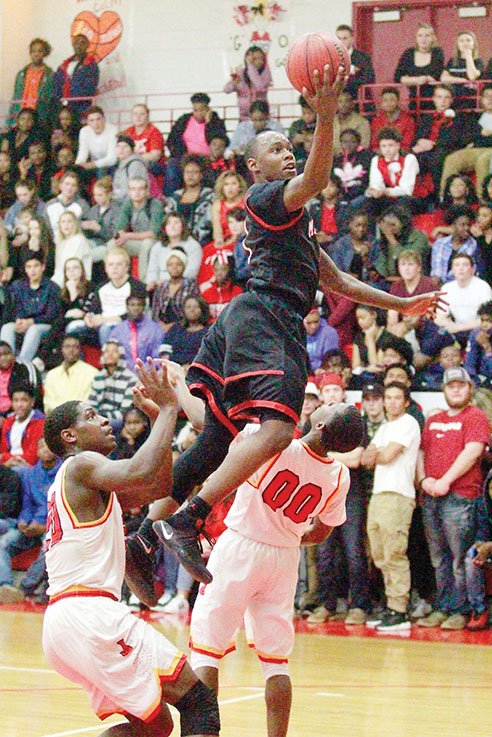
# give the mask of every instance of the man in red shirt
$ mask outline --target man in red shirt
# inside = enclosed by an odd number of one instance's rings
[[[146,104],[138,103],[132,109],[132,118],[133,124],[123,132],[135,141],[135,153],[139,155],[145,161],[147,165],[154,164],[159,164],[163,165],[165,163],[164,148],[164,139],[162,134],[158,128],[149,122],[149,110]]]
[[[379,148],[378,133],[380,129],[387,127],[397,128],[401,133],[401,146],[403,150],[409,151],[415,137],[415,133],[416,127],[414,118],[407,112],[400,108],[400,100],[399,89],[392,87],[387,87],[382,90],[381,99],[381,111],[371,120],[371,148],[377,152]]]
[[[471,404],[474,388],[472,380],[464,368],[460,366],[446,369],[443,380],[443,389],[448,409],[434,414],[427,419],[422,436],[417,473],[417,478],[423,493],[423,521],[433,566],[435,570],[437,588],[434,611],[417,623],[422,626],[457,630],[465,628],[469,609],[464,566],[466,553],[474,541],[476,500],[480,497],[483,481],[480,464],[480,459],[489,440],[490,428],[488,419],[484,412]]]
[[[209,304],[211,317],[213,322],[215,321],[226,306],[237,295],[242,293],[242,289],[233,283],[230,276],[230,264],[223,254],[218,254],[214,259],[213,263],[214,273],[214,280],[210,287],[202,293],[203,299]]]

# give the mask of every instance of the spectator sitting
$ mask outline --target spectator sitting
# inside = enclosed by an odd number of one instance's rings
[[[212,212],[213,238],[216,248],[221,249],[225,243],[230,244],[232,240],[232,236],[228,224],[228,214],[232,209],[244,207],[244,196],[247,189],[247,185],[244,179],[239,175],[234,172],[225,172],[218,177],[215,184],[214,193],[214,199],[212,203]]]
[[[18,166],[20,181],[33,180],[36,184],[36,192],[41,200],[46,201],[50,199],[52,195],[51,190],[52,177],[55,172],[55,168],[51,159],[48,155],[47,144],[42,141],[33,141],[29,144],[27,157],[23,158],[18,162]]]
[[[163,136],[159,129],[149,121],[149,116],[150,111],[145,103],[136,103],[132,109],[132,117],[133,125],[125,130],[124,134],[130,137],[135,142],[135,153],[140,156],[149,168],[150,171],[157,175],[162,174],[162,168],[165,163],[165,157],[164,150],[165,146]]]
[[[15,166],[23,159],[29,157],[29,147],[31,143],[38,141],[43,138],[44,132],[38,124],[37,117],[35,111],[30,109],[23,109],[18,113],[15,126],[0,136],[0,151],[9,153]]]
[[[413,366],[413,351],[412,347],[407,341],[388,332],[386,332],[380,341],[380,348],[382,355],[381,369],[385,370],[390,366],[401,363],[409,366]]]
[[[24,387],[20,386],[15,387],[11,395],[12,407],[12,414],[5,418],[2,427],[0,441],[0,462],[7,467],[17,469],[21,467],[33,466],[38,461],[38,452],[37,448],[39,439],[43,436],[44,426],[44,415],[40,410],[34,409],[35,400],[33,389],[29,385]]]
[[[444,371],[449,368],[457,367],[462,365],[461,348],[457,342],[448,345],[444,345],[433,362],[427,365],[420,371],[416,373],[414,381],[415,388],[436,391],[441,390],[443,381]]]
[[[51,197],[57,196],[60,192],[60,181],[63,175],[68,171],[72,171],[76,172],[75,165],[75,155],[72,149],[67,146],[60,146],[54,155],[55,164],[54,165],[54,170],[55,170],[51,179]]]
[[[203,246],[210,241],[212,234],[211,207],[214,191],[203,185],[203,180],[205,169],[204,158],[194,155],[188,155],[183,157],[180,163],[183,172],[184,188],[176,190],[170,197],[166,198],[166,212],[175,212],[182,215],[192,236]]]
[[[443,297],[446,302],[446,310],[436,315],[435,322],[458,340],[462,345],[466,345],[471,331],[480,327],[481,321],[478,312],[479,307],[492,299],[492,290],[489,284],[475,276],[475,265],[472,257],[465,253],[458,253],[451,258],[451,271],[454,278],[442,286]]]
[[[269,104],[264,100],[259,100],[252,103],[249,110],[249,119],[240,121],[231,138],[231,148],[237,156],[243,156],[247,145],[255,136],[264,131],[269,130],[284,134],[284,128],[281,123],[271,118]]]
[[[14,255],[17,249],[27,246],[28,241],[29,239],[28,226],[29,221],[34,217],[34,211],[32,205],[27,205],[20,210],[16,219],[16,224],[12,232],[9,242],[9,262],[14,264],[16,260]]]
[[[233,153],[229,150],[226,155],[226,150],[229,143],[229,138],[225,134],[214,136],[210,142],[210,154],[208,158],[204,174],[203,182],[205,187],[213,189],[216,181],[222,172],[235,171],[235,159]]]
[[[146,291],[144,285],[129,274],[130,264],[130,259],[127,252],[121,248],[117,247],[107,251],[104,260],[106,273],[108,280],[96,289],[88,303],[84,319],[87,328],[98,330],[100,346],[106,342],[113,326],[126,317],[126,301],[130,294],[135,294],[146,298]]]
[[[362,203],[365,192],[369,182],[369,172],[372,156],[371,152],[362,148],[360,132],[350,129],[346,129],[341,133],[340,140],[341,151],[333,158],[333,173],[340,178],[342,185],[342,199],[351,203],[352,207],[356,207]]]
[[[110,338],[118,341],[124,350],[126,363],[129,369],[134,373],[137,357],[145,361],[148,357],[159,358],[159,348],[164,338],[164,332],[153,320],[145,315],[145,299],[138,295],[130,295],[126,301],[126,318],[111,329]]]
[[[146,279],[147,291],[153,291],[157,285],[169,280],[169,273],[166,268],[169,255],[174,248],[179,247],[187,255],[187,264],[183,276],[187,279],[196,281],[202,260],[202,250],[199,244],[190,234],[182,216],[176,213],[169,213],[164,217],[161,240],[154,244],[150,253]]]
[[[352,371],[363,375],[362,383],[368,382],[369,378],[366,374],[375,374],[379,373],[383,370],[382,361],[382,342],[387,334],[386,330],[381,323],[381,319],[377,309],[369,305],[356,305],[356,320],[360,331],[354,337],[352,353]]]
[[[77,258],[81,260],[84,266],[86,278],[90,281],[92,273],[92,250],[88,241],[81,231],[80,221],[74,213],[70,211],[66,211],[60,217],[58,224],[58,230],[55,240],[56,244],[55,261],[55,270],[52,279],[56,283],[62,288],[64,280],[64,265],[67,260],[71,258]]]
[[[35,216],[31,216],[27,223],[27,234],[28,238],[27,242],[15,248],[11,248],[10,253],[7,272],[4,276],[4,281],[10,281],[10,275],[14,278],[21,278],[25,274],[24,267],[25,263],[29,258],[32,253],[40,253],[46,266],[45,275],[50,278],[53,276],[55,263],[55,246],[47,225],[45,219]]]
[[[416,251],[420,256],[424,274],[428,273],[430,263],[431,247],[427,235],[413,227],[411,215],[402,205],[392,205],[384,211],[378,223],[380,234],[379,240],[376,241],[370,255],[373,265],[377,272],[390,281],[394,281],[396,277],[399,281],[398,268],[398,258],[405,251]]]
[[[201,266],[198,274],[197,281],[201,294],[212,285],[214,280],[214,262],[217,256],[220,256],[222,262],[228,261],[232,264],[234,255],[235,243],[224,244],[222,248],[217,248],[215,242],[212,241],[203,247]],[[240,229],[238,223],[236,232]],[[234,229],[234,225],[231,227]]]
[[[395,296],[407,298],[413,296],[419,295],[431,291],[436,287],[434,281],[431,277],[422,275],[422,260],[419,252],[412,250],[405,250],[400,253],[397,260],[398,268],[398,272],[402,281],[395,281],[391,284],[390,293]],[[387,327],[390,332],[400,337],[404,337],[409,329],[409,324],[414,329],[423,318],[420,316],[401,316],[396,310],[388,310],[387,317]]]
[[[369,219],[367,213],[362,210],[356,210],[350,214],[348,222],[348,232],[336,240],[333,246],[330,250],[330,255],[339,269],[345,272],[350,273],[367,282],[369,281],[369,272],[371,268],[371,263],[369,255],[374,246],[374,242],[369,235]]]
[[[333,151],[334,155],[340,153],[341,148],[340,141],[341,133],[347,129],[356,130],[359,134],[361,138],[360,144],[364,149],[368,149],[370,145],[370,126],[369,121],[355,111],[355,99],[346,88],[339,96],[338,103],[338,110],[333,123],[333,142],[334,140]]]
[[[400,149],[401,141],[401,132],[395,128],[381,128],[377,135],[379,146],[379,154],[372,158],[369,176],[369,185],[366,191],[367,207],[371,215],[378,216],[389,205],[396,202],[410,210],[415,209],[415,200],[413,196],[416,180],[419,170],[417,159],[413,153],[404,154]]]
[[[51,147],[54,154],[62,147],[67,147],[76,153],[78,149],[78,145],[80,125],[77,117],[69,107],[63,107],[58,114],[54,122],[54,129],[51,135]]]
[[[353,98],[357,98],[359,88],[364,85],[375,83],[375,75],[371,58],[367,53],[355,48],[354,49],[353,33],[352,28],[348,25],[342,24],[337,27],[336,32],[336,36],[345,46],[349,54],[351,62],[350,73],[346,88]]]
[[[35,398],[35,407],[41,409],[43,405],[41,390],[41,380],[38,372],[32,363],[21,362],[15,359],[14,353],[10,345],[4,341],[0,341],[0,428],[4,419],[9,413],[12,407],[12,395],[15,389],[20,387],[29,386],[32,388]]]
[[[385,368],[383,379],[383,385],[386,386],[394,382],[401,383],[410,392],[413,379],[413,371],[411,366],[406,363],[395,363]],[[424,416],[418,404],[409,396],[409,403],[406,412],[417,421],[422,431],[425,423]]]
[[[232,301],[235,296],[242,293],[242,288],[233,283],[231,276],[231,266],[228,259],[224,255],[219,253],[215,258],[213,262],[214,277],[210,286],[202,292],[202,298],[208,303],[212,322],[216,320],[227,305]]]
[[[490,300],[480,305],[477,311],[480,321],[480,326],[471,332],[466,350],[465,367],[475,383],[484,385],[492,389],[492,303]]]
[[[21,341],[21,348],[18,355],[20,360],[31,361],[36,355],[41,338],[50,330],[52,324],[61,318],[60,289],[55,283],[44,276],[45,266],[39,253],[33,253],[25,263],[26,278],[17,280],[8,286],[4,314],[4,323],[0,332],[0,338],[8,343],[15,353],[17,338]]]
[[[37,451],[39,458],[33,467],[25,470],[21,477],[22,491],[22,507],[18,519],[13,521],[12,527],[0,537],[0,604],[20,602],[27,596],[33,594],[45,574],[44,551],[41,551],[38,565],[33,564],[21,581],[18,587],[14,586],[12,571],[12,558],[18,554],[42,544],[46,529],[48,509],[47,494],[61,465],[61,460],[49,450],[43,438],[41,436],[37,443]]]
[[[272,85],[272,79],[265,52],[258,46],[251,46],[246,51],[244,58],[244,66],[239,66],[232,72],[230,81],[225,86],[223,91],[227,93],[236,92],[239,111],[239,117],[240,121],[248,120],[251,104],[257,100],[266,101],[268,88]]]
[[[477,243],[470,233],[471,225],[474,219],[474,214],[472,210],[461,206],[457,206],[450,209],[446,215],[446,220],[452,227],[452,231],[451,235],[441,237],[436,240],[432,246],[431,263],[431,275],[437,279],[443,284],[453,278],[452,272],[450,268],[450,262],[453,255],[464,253],[472,257],[474,256],[477,250]]]
[[[325,316],[330,326],[336,329],[339,340],[339,345],[350,351],[353,340],[356,325],[355,314],[355,303],[343,295],[338,295],[333,292],[324,296],[324,301],[330,313]],[[348,364],[350,369],[350,360]],[[346,382],[348,387],[349,381]]]
[[[294,148],[294,153],[296,160],[302,152],[306,132],[314,132],[316,125],[316,113],[310,106],[302,95],[298,99],[299,104],[301,107],[301,118],[294,121],[291,124],[288,132],[288,136]]]
[[[442,201],[442,205],[445,211],[444,215],[445,221],[450,211],[456,207],[464,207],[472,211],[477,202],[477,197],[475,187],[469,176],[458,174],[453,174],[446,181]],[[432,231],[431,238],[433,241],[442,235],[448,235],[452,234],[453,230],[452,226],[447,224],[437,225]],[[472,225],[471,230],[475,229],[477,225]]]
[[[183,307],[183,311],[184,317],[181,322],[173,323],[165,335],[165,340],[172,348],[172,353],[173,361],[181,365],[187,365],[191,364],[199,350],[202,341],[208,330],[210,322],[210,312],[208,304],[202,297],[189,296],[184,300]]]
[[[337,331],[327,323],[325,319],[321,317],[320,313],[317,307],[313,307],[304,320],[304,326],[306,330],[307,342],[307,351],[309,359],[309,365],[312,372],[321,367],[322,360],[325,354],[329,351],[339,347],[339,343]]]
[[[64,102],[80,120],[82,115],[92,103],[92,99],[96,93],[99,80],[99,71],[96,58],[87,53],[90,45],[89,39],[84,34],[76,34],[72,40],[74,55],[65,60],[57,69],[54,76],[54,95],[57,100]],[[82,100],[67,100],[67,98],[90,98]]]
[[[339,403],[344,401],[345,395],[345,385],[341,374],[335,373],[323,373],[318,377],[317,382],[320,393],[320,398],[323,404]]]
[[[30,181],[21,182],[17,181],[14,188],[16,200],[12,206],[8,209],[4,219],[4,225],[11,237],[16,226],[19,214],[24,207],[28,206],[32,208],[36,216],[43,217],[46,215],[46,204],[40,200],[36,194],[36,186],[34,182]]]
[[[318,196],[307,203],[306,207],[312,219],[315,230],[318,243],[322,246],[325,251],[330,252],[330,245],[336,240],[338,235],[342,235],[347,229],[347,206],[341,202],[341,181],[338,176],[332,173],[329,177],[326,187],[322,190]]]
[[[179,247],[175,247],[169,253],[166,264],[169,278],[156,287],[152,301],[152,319],[166,332],[174,322],[179,322],[184,318],[183,307],[185,299],[189,296],[200,296],[197,284],[194,280],[186,279],[184,273],[187,263],[187,257],[184,251]]]
[[[467,145],[472,139],[470,125],[464,118],[453,110],[453,96],[452,89],[444,84],[436,84],[434,88],[432,100],[434,110],[432,114],[422,116],[418,127],[416,136],[417,140],[412,149],[417,158],[421,173],[430,173],[433,181],[435,196],[439,191],[444,161],[447,155]]]
[[[473,231],[477,244],[477,252],[476,250],[477,260],[482,266],[482,271],[481,276],[487,283],[492,284],[492,204],[481,204],[476,215],[476,222],[473,227]]]
[[[130,256],[138,256],[139,264],[138,268],[140,281],[145,281],[150,250],[158,239],[164,216],[164,210],[160,201],[149,196],[148,180],[138,177],[133,177],[128,184],[128,198],[123,201],[116,222],[116,228],[117,236],[108,243],[108,249],[118,246],[124,248]]]
[[[478,46],[476,37],[474,33],[470,31],[462,31],[456,37],[456,44],[453,56],[448,61],[441,75],[441,81],[446,84],[451,84],[455,100],[455,104],[457,108],[467,107],[470,96],[474,96],[476,87],[474,83],[480,78],[484,68],[483,60],[478,57]]]
[[[209,106],[210,98],[206,93],[196,93],[191,96],[192,112],[183,115],[173,124],[167,140],[167,147],[175,160],[179,161],[185,153],[189,153],[207,157],[210,153],[209,144],[213,137],[226,134],[225,124]]]
[[[52,51],[51,45],[45,40],[41,38],[34,38],[29,45],[30,63],[18,72],[15,78],[13,95],[8,114],[7,124],[11,125],[20,110],[30,108],[35,110],[40,123],[45,127],[51,119],[53,96],[53,70],[45,63],[45,59]]]
[[[471,132],[471,144],[448,155],[445,160],[442,174],[441,187],[441,195],[443,195],[446,183],[451,175],[467,172],[474,171],[476,176],[477,191],[482,191],[484,181],[489,171],[492,152],[492,85],[488,84],[482,88],[480,102],[483,111],[474,122]]]
[[[421,109],[428,109],[433,106],[429,99],[433,94],[433,85],[438,82],[444,67],[444,57],[443,50],[439,46],[433,26],[428,23],[418,23],[415,46],[405,50],[400,58],[395,72],[394,81],[410,88],[410,110],[416,107],[415,98],[419,92]]]
[[[307,434],[311,428],[310,417],[317,408],[321,405],[319,389],[314,382],[308,381],[306,385],[303,404],[301,412],[299,416],[298,428],[301,432],[301,437]]]
[[[63,287],[60,294],[61,298],[63,317],[63,328],[68,334],[72,334],[77,330],[85,327],[84,318],[89,299],[91,299],[92,285],[86,278],[82,261],[77,258],[70,258],[65,261],[64,268],[64,280]]]
[[[371,148],[376,151],[379,149],[379,144],[378,135],[380,130],[386,128],[391,128],[398,129],[401,134],[401,146],[403,150],[409,151],[414,140],[416,131],[415,120],[412,115],[400,108],[400,94],[398,88],[394,87],[384,87],[381,93],[381,111],[371,120]]]
[[[44,382],[44,407],[46,414],[59,405],[67,401],[76,400],[86,402],[89,396],[93,378],[97,373],[97,369],[81,360],[81,339],[75,335],[64,335],[61,344],[61,353],[64,361],[58,366],[50,370],[46,374]]]
[[[124,134],[118,134],[116,141],[116,157],[118,165],[113,175],[113,193],[115,201],[121,201],[126,197],[129,187],[129,181],[136,178],[145,180],[149,184],[149,177],[146,164],[142,158],[135,151],[135,144],[132,138]]]
[[[95,204],[91,207],[80,224],[83,232],[89,240],[93,264],[100,264],[104,259],[105,254],[107,250],[107,244],[114,235],[120,206],[112,201],[113,185],[110,176],[103,176],[94,183],[93,190],[93,196]]]
[[[15,182],[16,174],[14,165],[11,156],[8,152],[0,152],[0,213],[3,214],[13,205],[16,199],[15,192]]]
[[[58,228],[58,222],[62,214],[68,210],[81,220],[85,219],[90,206],[84,199],[79,196],[79,176],[74,172],[69,170],[60,178],[60,194],[56,197],[48,201],[46,205],[46,215],[49,222],[52,233],[56,235]]]
[[[338,374],[342,379],[343,386],[349,386],[351,382],[352,374],[350,361],[345,352],[341,349],[332,349],[325,354],[323,358],[322,364],[319,370],[315,371],[315,374],[321,377],[326,373],[333,374]]]
[[[90,106],[86,112],[87,125],[82,127],[79,134],[79,147],[75,164],[86,170],[95,170],[97,177],[110,173],[110,169],[115,166],[117,159],[116,149],[117,129],[114,124],[106,122],[104,112],[99,106]]]
[[[234,249],[233,253],[235,282],[244,289],[249,277],[249,255],[244,246],[244,242],[246,235],[245,226],[246,210],[241,208],[235,208],[228,213],[228,226],[232,235],[232,239],[234,243]]]
[[[0,464],[0,535],[2,535],[14,526],[20,513],[22,506],[22,487],[20,477],[16,472]]]
[[[117,340],[110,339],[102,346],[101,361],[102,369],[96,373],[93,379],[88,402],[97,412],[108,419],[115,433],[119,432],[123,424],[123,415],[132,404],[133,400],[132,388],[137,384],[137,378],[126,365],[123,348]]]
[[[148,417],[141,410],[133,406],[128,409],[124,413],[122,429],[117,441],[117,446],[111,455],[111,458],[118,459],[131,459],[148,437],[150,433],[150,425]]]

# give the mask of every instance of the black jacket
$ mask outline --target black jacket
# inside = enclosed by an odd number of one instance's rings
[[[172,156],[179,159],[188,152],[182,137],[192,113],[188,113],[180,117],[172,127],[166,142],[166,145]],[[205,126],[205,136],[208,143],[216,136],[226,136],[225,124],[219,117],[215,111],[212,111],[211,120]]]
[[[457,113],[455,117],[447,119],[441,127],[436,144],[439,148],[450,152],[458,150],[467,146],[473,139],[473,128],[469,119],[464,115]],[[434,118],[433,114],[426,114],[421,117],[416,136],[416,139],[424,138],[429,138]]]

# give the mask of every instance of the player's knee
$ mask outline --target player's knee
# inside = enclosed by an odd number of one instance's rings
[[[265,680],[266,681],[271,678],[277,676],[286,676],[290,683],[289,666],[287,661],[277,663],[273,662],[268,662],[260,661],[261,670]]]
[[[214,693],[199,680],[198,680],[180,700],[174,704],[175,708],[179,711],[180,715],[181,729],[181,737],[187,737],[191,735],[219,735],[220,729],[220,719],[217,699]]]

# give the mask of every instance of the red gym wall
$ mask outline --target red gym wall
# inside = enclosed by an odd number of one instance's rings
[[[423,0],[381,0],[377,2],[353,2],[353,24],[357,47],[371,54],[378,83],[391,82],[400,56],[405,49],[414,45],[417,27],[420,22],[426,22],[434,25],[440,46],[444,49],[446,62],[453,53],[455,35],[462,30],[471,30],[476,34],[479,47],[479,56],[487,63],[492,54],[492,0],[475,0],[435,0],[431,2]],[[463,18],[458,15],[458,8],[473,5],[487,8],[487,17],[475,18]],[[380,11],[396,10],[400,11],[400,20],[380,22],[374,20],[375,10]]]

